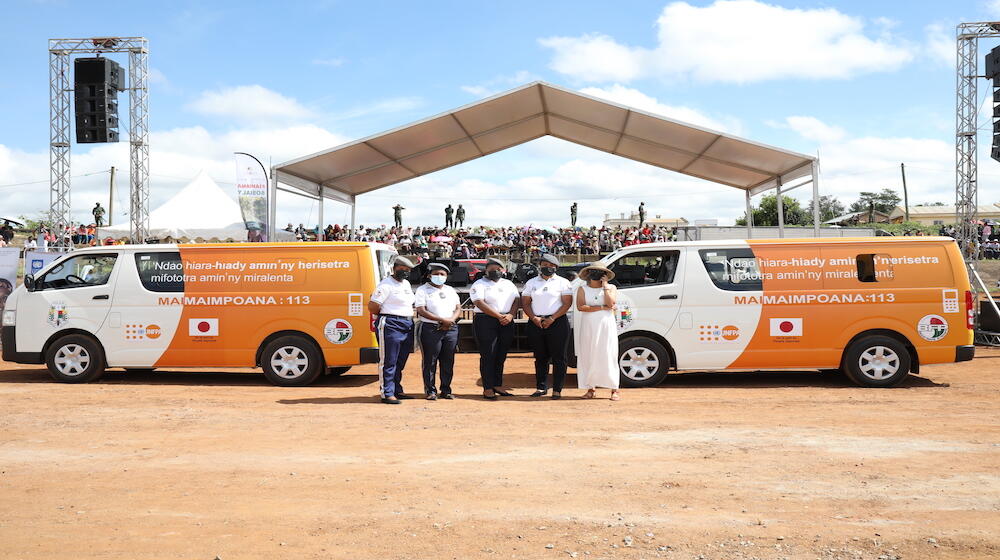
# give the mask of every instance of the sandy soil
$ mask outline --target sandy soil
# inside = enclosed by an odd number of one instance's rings
[[[131,558],[165,559],[320,558],[632,558],[1000,558],[1000,351],[981,351],[975,362],[927,367],[899,389],[859,389],[834,376],[814,372],[675,375],[657,389],[626,390],[622,402],[578,400],[575,388],[561,401],[528,399],[534,378],[528,357],[511,357],[508,379],[520,396],[491,403],[480,399],[473,356],[460,356],[456,401],[407,401],[399,406],[377,405],[374,369],[369,366],[307,388],[273,388],[258,374],[177,371],[134,374],[112,371],[98,384],[52,384],[43,369],[0,363],[0,558]],[[403,384],[410,391],[420,391],[419,373],[412,362]]]

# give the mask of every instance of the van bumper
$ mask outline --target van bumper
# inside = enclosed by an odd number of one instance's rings
[[[375,363],[379,363],[379,348],[375,347],[365,347],[360,349],[359,364]]]
[[[15,326],[4,326],[0,328],[0,343],[3,349],[2,354],[3,360],[7,362],[27,364],[40,364],[44,363],[42,353],[22,352],[16,352],[15,339]]]
[[[956,346],[956,355],[955,360],[956,362],[969,361],[974,358],[975,350],[975,345],[964,345],[962,346]]]

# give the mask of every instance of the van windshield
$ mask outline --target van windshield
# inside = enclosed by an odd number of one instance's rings
[[[398,253],[388,250],[377,250],[376,252],[378,263],[378,278],[381,279],[387,277],[391,270],[391,263]]]
[[[117,255],[113,254],[85,254],[70,257],[52,267],[42,278],[40,284],[42,289],[61,289],[90,286],[96,286],[106,284],[113,270]]]

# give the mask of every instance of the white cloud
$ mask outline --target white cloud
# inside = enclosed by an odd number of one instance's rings
[[[924,47],[926,54],[930,59],[953,68],[956,61],[956,40],[953,31],[941,24],[932,24],[925,27],[926,38]]]
[[[498,76],[477,85],[466,85],[460,86],[461,90],[472,95],[480,98],[487,97],[505,90],[539,80],[538,76],[530,72],[522,70],[510,75]]]
[[[784,123],[774,125],[779,128],[789,128],[804,138],[810,140],[817,141],[823,143],[839,141],[846,136],[845,130],[839,127],[827,124],[814,117],[808,116],[791,116],[786,118]]]
[[[336,120],[342,120],[353,119],[373,115],[378,115],[388,113],[409,111],[417,108],[421,106],[423,102],[420,97],[397,97],[380,100],[377,100],[367,104],[354,107],[344,111],[333,113],[330,117]]]
[[[864,21],[832,9],[791,9],[752,0],[717,0],[708,6],[698,7],[681,1],[667,4],[658,19],[658,44],[652,48],[622,44],[607,35],[589,34],[577,37],[553,37],[541,39],[540,44],[555,51],[550,66],[557,71],[580,80],[596,82],[626,82],[645,77],[689,77],[697,81],[741,83],[784,78],[841,79],[860,74],[894,70],[914,57],[913,47],[893,37],[889,20],[876,20],[877,36],[866,34]]]
[[[631,107],[687,123],[696,125],[722,132],[740,134],[743,128],[739,121],[732,117],[713,118],[698,110],[688,107],[667,105],[648,95],[636,89],[617,84],[605,88],[591,87],[580,89],[582,93],[616,102]]]
[[[205,91],[199,97],[189,104],[188,108],[203,115],[240,121],[236,124],[271,122],[285,122],[305,120],[313,116],[312,112],[294,99],[258,85],[244,85],[212,91]]]

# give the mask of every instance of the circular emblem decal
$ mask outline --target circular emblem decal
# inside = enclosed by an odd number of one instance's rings
[[[155,324],[151,324],[146,326],[145,331],[146,337],[150,339],[158,339],[161,335],[162,332],[160,327]]]
[[[943,317],[933,314],[929,314],[920,319],[917,326],[917,330],[921,337],[929,341],[937,341],[942,339],[947,335],[948,329],[948,323]]]
[[[344,344],[352,338],[353,332],[352,326],[348,321],[341,319],[332,319],[325,325],[324,334],[327,340],[334,344]]]
[[[618,295],[615,308],[615,317],[617,324],[619,334],[624,332],[633,324],[635,317],[635,312],[633,303],[629,297],[619,292]]]
[[[740,331],[738,326],[732,325],[727,325],[722,328],[721,333],[722,338],[728,341],[732,341],[738,339],[740,335]]]

